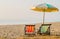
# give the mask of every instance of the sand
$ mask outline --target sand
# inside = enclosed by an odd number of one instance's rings
[[[24,30],[25,25],[29,25],[27,24],[22,24],[10,25],[0,25],[0,39],[10,39],[14,38],[19,39],[60,39],[60,36],[54,36],[56,35],[60,35],[60,22],[51,22],[47,23],[46,21],[46,24],[52,24],[50,30],[51,35],[55,35],[53,36],[39,36],[37,35],[33,37],[27,37],[23,34],[25,33]],[[37,31],[41,25],[43,23],[38,23],[34,24],[35,26],[35,32],[37,32]],[[31,25],[32,25],[32,24],[31,23]]]

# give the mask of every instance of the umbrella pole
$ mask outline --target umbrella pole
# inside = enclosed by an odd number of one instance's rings
[[[45,10],[44,8],[43,19],[43,25],[45,21]]]

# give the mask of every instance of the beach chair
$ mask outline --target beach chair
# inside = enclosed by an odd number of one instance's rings
[[[35,34],[35,25],[25,25],[25,30],[24,28],[25,34],[25,35],[30,36],[34,36]]]
[[[51,24],[42,24],[40,28],[39,26],[39,29],[37,33],[37,34],[42,35],[50,35],[50,28]]]

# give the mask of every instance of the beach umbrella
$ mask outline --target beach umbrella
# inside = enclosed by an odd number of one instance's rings
[[[44,25],[45,17],[45,12],[55,12],[59,11],[58,8],[57,8],[54,6],[50,4],[44,3],[42,4],[40,4],[35,7],[32,7],[32,10],[40,12],[44,12],[43,15],[43,23]]]

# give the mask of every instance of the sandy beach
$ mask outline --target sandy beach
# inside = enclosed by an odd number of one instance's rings
[[[60,35],[60,22],[52,22],[50,23],[45,23],[48,24],[53,24],[49,27],[51,27],[50,30],[51,35],[54,35],[52,36],[39,36],[37,35],[33,37],[27,37],[23,34],[25,33],[24,30],[25,25],[34,25],[32,24],[22,24],[10,25],[0,25],[0,38],[3,39],[1,38],[5,39],[6,36],[6,39],[14,38],[19,39],[38,39],[36,38],[41,39],[39,38],[44,39],[51,39],[49,38],[53,39],[57,39],[55,38],[60,39],[60,37],[55,35]],[[38,23],[34,24],[35,26],[35,30],[37,33],[37,29],[39,29],[39,27],[40,27],[42,23]]]

